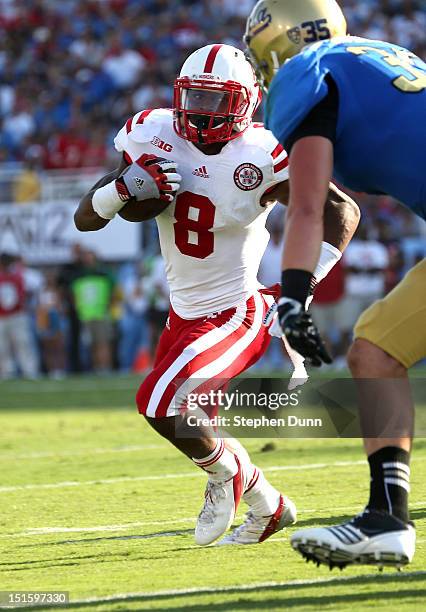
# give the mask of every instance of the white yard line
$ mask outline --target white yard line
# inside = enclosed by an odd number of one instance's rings
[[[56,489],[61,488],[86,486],[103,484],[104,485],[114,484],[128,482],[134,482],[153,481],[167,479],[198,478],[205,477],[203,471],[195,471],[181,473],[122,477],[106,479],[99,479],[84,481],[66,481],[54,483],[49,483],[29,484],[5,486],[0,487],[0,494],[5,493],[28,490]],[[325,469],[337,467],[348,467],[362,465],[366,465],[366,460],[359,460],[357,461],[341,461],[326,463],[317,463],[296,465],[274,466],[263,468],[262,472],[299,471],[305,471],[319,469]],[[412,461],[426,461],[426,457],[412,458]]]
[[[142,381],[142,376],[139,380],[136,376],[134,381],[128,380],[102,378],[83,381],[67,381],[66,379],[62,381],[46,381],[42,382],[38,381],[21,383],[23,381],[8,381],[5,391],[8,394],[16,392],[20,394],[59,393],[63,394],[69,392],[91,391],[120,390],[128,389],[129,391],[136,390],[138,384]]]
[[[82,450],[72,451],[47,451],[16,454],[0,454],[0,460],[11,461],[23,459],[31,459],[56,458],[89,455],[137,452],[148,450],[156,450],[161,449],[165,451],[168,447],[166,443],[163,445],[159,444],[145,445],[137,445],[107,448],[90,448]]]
[[[301,470],[322,469],[330,467],[342,467],[362,465],[367,465],[367,460],[358,460],[356,461],[340,461],[325,463],[319,463],[307,464],[295,465],[277,466],[273,466],[262,468],[262,472],[288,471]]]
[[[167,479],[177,479],[193,477],[200,477],[205,475],[203,474],[188,472],[189,473],[167,474],[152,476],[124,477],[105,479],[100,479],[84,481],[66,481],[55,483],[26,484],[24,485],[6,486],[0,487],[0,494],[5,493],[28,490],[58,489],[59,488],[75,487],[95,485],[101,484],[105,485],[129,482],[151,481]]]
[[[143,521],[121,524],[89,526],[83,527],[45,527],[29,528],[21,532],[10,534],[1,534],[0,538],[14,538],[44,535],[49,535],[67,533],[90,533],[111,532],[126,531],[141,527],[161,526],[181,524],[190,524],[195,525],[196,517],[186,517],[167,520],[147,521]],[[330,510],[325,509],[305,509],[298,511],[299,516],[312,515],[310,514],[330,516]],[[338,512],[345,511],[356,512],[360,510],[360,505],[333,507],[333,512]],[[410,508],[422,507],[426,505],[426,500],[410,504]],[[288,539],[275,537],[268,542],[275,542]],[[426,540],[418,538],[417,543],[424,543]]]
[[[36,459],[69,457],[85,455],[92,455],[114,453],[121,453],[138,452],[148,450],[162,450],[166,451],[171,450],[170,446],[166,442],[163,444],[141,445],[129,445],[118,447],[99,447],[76,450],[62,451],[63,450],[53,451],[46,451],[23,453],[18,453],[14,454],[10,453],[6,453],[0,454],[0,461],[6,461],[23,460],[27,459],[31,460]],[[363,459],[360,463],[367,463]],[[328,465],[326,464],[313,464],[316,465]]]
[[[66,481],[54,483],[49,483],[29,484],[5,486],[0,487],[0,494],[24,490],[52,489],[95,485],[102,484],[115,484],[125,482],[138,482],[168,479],[197,478],[201,477],[205,478],[205,472],[193,470],[195,471],[189,472],[170,474],[150,475],[104,479],[99,479],[84,481]],[[292,471],[303,471],[317,469],[322,469],[336,467],[342,467],[362,465],[366,464],[365,460],[349,461],[345,462],[341,461],[329,463],[319,463],[296,465],[274,466],[263,468],[263,472]]]
[[[249,592],[261,589],[276,588],[284,588],[317,586],[323,584],[353,582],[357,584],[361,579],[380,581],[383,576],[377,572],[355,576],[342,576],[317,579],[300,579],[282,582],[278,581],[263,582],[247,584],[237,584],[225,586],[209,586],[180,589],[163,590],[150,592],[121,593],[114,595],[103,597],[92,597],[85,599],[73,600],[69,603],[76,605],[80,605],[95,603],[110,603],[143,599],[169,598],[179,596],[212,594],[232,592]],[[395,580],[404,580],[409,577],[426,576],[426,571],[412,571],[394,575]],[[383,574],[385,578],[390,574]]]
[[[15,538],[42,535],[60,534],[81,533],[90,533],[111,532],[128,531],[140,527],[160,527],[168,525],[185,524],[195,524],[197,517],[187,517],[185,518],[175,519],[171,520],[145,521],[122,524],[114,525],[104,525],[84,527],[52,527],[30,528],[18,533],[5,535],[0,535],[0,538],[7,538],[11,537]]]

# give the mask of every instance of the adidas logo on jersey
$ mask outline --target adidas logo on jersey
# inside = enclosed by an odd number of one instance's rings
[[[202,166],[202,167],[196,169],[191,173],[194,175],[203,178],[210,178],[206,166]]]

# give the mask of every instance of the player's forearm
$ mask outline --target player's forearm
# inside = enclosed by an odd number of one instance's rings
[[[341,191],[334,185],[330,183],[330,188],[324,211],[324,240],[336,248],[343,253],[353,236],[358,226],[361,215],[358,205],[348,195]]]
[[[101,218],[94,210],[92,204],[92,197],[95,191],[91,191],[83,197],[74,215],[74,222],[77,229],[82,232],[99,230],[105,227],[109,222],[109,220]]]
[[[120,167],[107,175],[101,178],[87,194],[82,198],[74,215],[74,219],[75,225],[78,230],[83,232],[88,231],[96,231],[102,229],[109,223],[109,219],[101,218],[95,211],[93,207],[92,199],[95,193],[98,189],[107,185],[120,176],[120,174],[125,166],[121,163]]]
[[[283,257],[282,262],[282,269],[297,269],[306,270],[310,272],[314,271],[319,258],[321,246],[323,239],[323,221],[321,217],[309,214],[302,210],[293,209],[289,209],[286,220]]]
[[[324,207],[328,192],[332,169],[333,150],[331,142],[324,138],[315,136],[300,139],[293,147],[290,158],[290,201],[286,221],[285,244],[283,256],[283,270],[292,269],[306,270],[313,273],[319,258],[320,250],[324,235],[323,227]]]

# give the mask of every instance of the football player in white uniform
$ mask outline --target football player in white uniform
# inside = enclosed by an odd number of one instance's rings
[[[82,231],[97,230],[105,226],[117,213],[129,221],[140,221],[152,215],[153,198],[159,232],[171,295],[170,317],[159,343],[153,368],[142,384],[137,395],[138,409],[155,429],[208,474],[205,502],[197,522],[195,537],[198,544],[207,545],[223,535],[231,525],[241,497],[250,508],[243,524],[223,539],[220,543],[245,544],[261,542],[296,519],[296,506],[269,483],[237,439],[224,439],[208,425],[189,426],[185,409],[187,396],[200,388],[216,389],[254,364],[265,352],[270,340],[271,317],[264,320],[279,294],[279,287],[264,288],[257,281],[258,268],[269,238],[264,222],[277,200],[286,204],[288,199],[288,157],[283,148],[261,124],[252,121],[261,99],[261,93],[252,68],[241,51],[228,45],[215,44],[199,49],[187,59],[175,84],[174,109],[145,110],[130,118],[115,138],[115,147],[122,155],[122,163],[117,170],[100,181],[82,200],[75,216],[76,226]],[[340,257],[359,223],[359,210],[354,202],[331,184],[324,220],[325,240],[316,280],[323,278]]]

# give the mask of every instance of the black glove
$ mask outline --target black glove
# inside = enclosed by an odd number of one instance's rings
[[[313,321],[310,313],[306,311],[304,305],[298,301],[290,298],[282,297],[278,303],[278,318],[282,329],[291,347],[304,357],[309,365],[320,367],[322,363],[331,364],[332,360]]]

